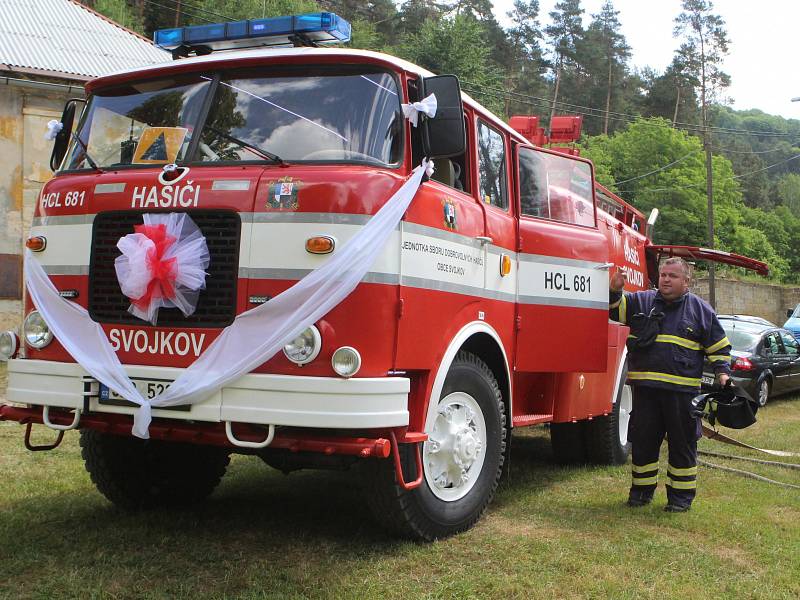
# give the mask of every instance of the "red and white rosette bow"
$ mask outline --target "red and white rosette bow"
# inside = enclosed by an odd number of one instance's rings
[[[115,259],[115,269],[121,290],[131,301],[129,312],[139,318],[156,325],[159,308],[177,307],[187,317],[195,311],[200,291],[205,288],[206,270],[210,262],[210,256],[205,239],[197,226],[186,213],[168,213],[164,214],[143,214],[143,225],[134,226],[135,233],[123,236],[116,244],[122,255]]]

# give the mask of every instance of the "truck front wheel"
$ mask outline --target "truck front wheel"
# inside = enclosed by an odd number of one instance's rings
[[[85,466],[98,490],[114,504],[129,510],[146,509],[167,506],[181,506],[201,501],[211,494],[224,474],[230,459],[228,451],[222,448],[135,438],[108,434],[92,430],[82,430],[80,440]]]
[[[472,353],[461,351],[456,357],[448,372],[438,403],[436,420],[422,449],[423,478],[420,487],[405,491],[396,483],[392,461],[380,461],[375,464],[375,486],[369,493],[370,503],[376,518],[404,537],[428,541],[450,536],[470,528],[476,523],[492,499],[502,472],[507,436],[504,404],[496,378],[486,364]],[[416,478],[416,445],[404,445],[400,446],[404,477],[408,481]]]

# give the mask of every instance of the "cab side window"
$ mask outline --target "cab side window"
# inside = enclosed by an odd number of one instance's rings
[[[591,168],[587,163],[564,156],[539,151],[522,147],[518,151],[521,211],[523,215],[543,218],[578,225],[595,226],[594,200],[592,193],[592,177]]]
[[[479,177],[479,191],[481,200],[504,210],[508,209],[508,195],[506,169],[506,152],[503,135],[479,119],[477,129]]]
[[[455,189],[466,193],[470,192],[470,179],[468,166],[467,153],[445,158],[433,159],[434,172],[430,179],[437,181]],[[423,148],[421,128],[411,126],[412,167],[420,164],[425,155]],[[410,80],[408,84],[409,102],[415,102],[421,100],[417,80]],[[468,124],[465,117],[465,131]]]
[[[546,164],[542,154],[527,148],[520,148],[518,154],[519,162],[520,195],[521,213],[525,215],[550,219],[549,206],[547,200],[547,190],[546,186],[547,178]]]

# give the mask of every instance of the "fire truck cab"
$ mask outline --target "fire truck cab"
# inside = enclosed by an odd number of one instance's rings
[[[344,247],[428,157],[435,167],[384,246],[363,249],[372,267],[353,292],[271,359],[197,403],[154,409],[149,441],[130,435],[135,406],[73,359],[28,295],[23,335],[2,334],[9,363],[8,403],[0,407],[0,418],[27,423],[26,445],[32,423],[44,423],[59,433],[79,429],[86,465],[100,491],[120,506],[140,508],[201,500],[215,489],[232,453],[254,454],[284,473],[304,467],[339,468],[364,463],[368,498],[378,520],[400,534],[429,541],[471,528],[489,504],[502,474],[513,428],[548,423],[557,460],[621,464],[628,454],[627,427],[631,396],[625,381],[627,328],[608,320],[608,270],[626,268],[631,289],[647,289],[649,280],[643,216],[596,184],[589,160],[540,147],[461,92],[455,77],[438,77],[404,60],[375,52],[320,47],[258,48],[209,53],[227,29],[240,32],[235,46],[268,44],[254,32],[305,42],[344,38],[350,26],[329,13],[285,20],[258,19],[222,27],[198,26],[160,32],[157,41],[184,59],[91,80],[85,107],[67,106],[51,164],[58,173],[41,191],[28,246],[64,300],[84,308],[103,332],[129,377],[146,398],[158,397],[239,316],[281,294]],[[115,273],[118,241],[141,223],[144,213],[187,213],[205,237],[210,255],[206,281],[193,314],[162,308],[155,326],[132,315]],[[412,123],[402,109],[434,94],[437,112]]]

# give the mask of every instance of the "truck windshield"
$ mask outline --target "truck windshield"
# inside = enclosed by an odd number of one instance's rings
[[[147,165],[161,165],[185,160],[185,155],[192,138],[192,132],[200,116],[204,100],[210,88],[209,80],[197,76],[180,79],[171,78],[127,85],[97,92],[90,99],[76,134],[84,144],[73,142],[63,167],[68,170],[89,168],[86,153],[101,167],[114,167],[134,164]]]
[[[402,126],[400,103],[394,78],[387,73],[334,74],[325,72],[317,74],[239,76],[223,77],[217,88],[211,110],[200,138],[199,161],[241,161],[262,159],[252,148],[258,148],[291,162],[346,162],[391,165],[400,161]]]
[[[67,170],[88,169],[87,153],[101,169],[128,166],[160,166],[168,163],[252,161],[257,162],[343,162],[389,166],[398,164],[401,160],[403,123],[396,83],[392,75],[382,72],[341,73],[308,69],[303,73],[265,76],[262,69],[258,75],[251,71],[223,73],[217,83],[210,73],[136,83],[97,92],[91,97],[77,132],[82,144],[74,141],[63,166]],[[203,110],[208,93],[214,94],[206,117]],[[191,144],[199,132],[199,141]]]

